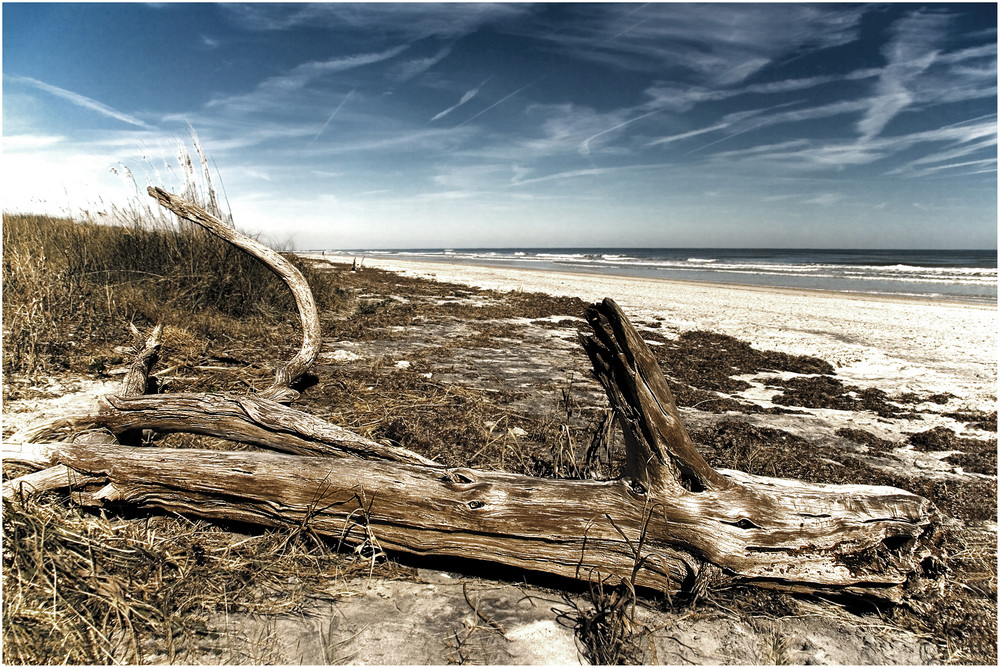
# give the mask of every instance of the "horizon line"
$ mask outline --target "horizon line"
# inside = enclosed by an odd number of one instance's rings
[[[937,251],[962,252],[998,252],[998,247],[984,248],[964,247],[960,248],[920,247],[905,248],[895,247],[869,247],[779,246],[429,246],[415,247],[389,247],[321,248],[297,249],[293,252],[308,252],[331,251],[345,252],[408,251],[459,251],[482,250],[498,251],[553,250],[739,250],[824,251],[856,252],[863,251],[904,252]]]

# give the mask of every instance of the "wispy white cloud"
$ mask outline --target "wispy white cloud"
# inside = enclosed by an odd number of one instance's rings
[[[935,150],[922,157],[910,160],[887,172],[887,175],[915,177],[934,175],[945,169],[973,168],[977,174],[981,168],[991,166],[995,171],[997,160],[997,137],[995,131],[995,114],[993,123],[978,123],[948,126],[924,135],[928,141],[941,141],[950,143],[950,147],[943,150]]]
[[[390,60],[406,50],[409,45],[403,44],[378,52],[355,54],[347,56],[342,56],[321,61],[313,61],[302,63],[284,74],[268,78],[258,84],[254,90],[247,94],[225,97],[217,97],[208,103],[207,107],[230,106],[241,106],[252,109],[254,104],[260,104],[266,102],[287,102],[285,96],[303,88],[315,80],[325,75],[346,71]]]
[[[250,169],[243,169],[242,172],[243,176],[259,179],[267,181],[272,181],[271,175],[266,172],[262,170]]]
[[[803,192],[799,193],[788,193],[769,195],[761,197],[761,201],[768,202],[791,202],[801,206],[820,206],[827,207],[842,203],[847,198],[843,193],[825,192],[816,193],[810,192]]]
[[[950,52],[938,52],[934,64],[916,78],[910,80],[908,88],[916,108],[925,108],[930,105],[955,103],[994,98],[997,94],[997,48],[995,43],[984,47],[971,48]]]
[[[506,185],[512,169],[506,164],[494,163],[485,164],[481,161],[471,162],[464,160],[440,164],[432,178],[433,185],[448,191],[471,191],[482,190],[492,184],[499,184]]]
[[[122,112],[98,101],[88,97],[29,77],[14,75],[4,74],[4,78],[10,81],[27,85],[46,92],[65,100],[79,107],[93,111],[103,116],[124,122],[129,124],[147,129],[153,129],[153,127],[135,116]]]
[[[614,167],[598,167],[553,171],[538,176],[527,178],[533,171],[522,168],[516,168],[514,176],[510,181],[511,186],[521,186],[546,182],[599,176],[614,181],[618,176],[638,172],[656,172],[662,169],[664,165],[654,164],[630,164]],[[579,197],[583,193],[576,192],[571,197]]]
[[[955,124],[929,130],[891,137],[882,138],[874,143],[881,146],[892,147],[902,150],[921,143],[948,142],[956,145],[983,140],[995,146],[996,141],[997,127],[995,122],[980,121],[966,124]]]
[[[740,86],[718,87],[710,87],[672,84],[659,81],[648,87],[645,92],[650,99],[646,106],[655,107],[665,107],[676,112],[685,112],[702,103],[729,100],[747,95],[778,94],[802,91],[829,84],[843,82],[852,82],[877,77],[881,71],[876,69],[861,69],[842,75],[827,75],[799,78]]]
[[[994,42],[988,44],[960,49],[947,53],[941,55],[939,60],[944,63],[955,66],[973,62],[980,62],[987,64],[991,61],[995,62],[997,57],[997,44]],[[997,32],[994,28],[992,32],[995,37]]]
[[[847,99],[830,103],[790,109],[779,113],[772,113],[771,109],[761,111],[755,115],[760,117],[760,121],[768,125],[781,125],[823,119],[827,119],[837,116],[859,113],[866,108],[866,102],[862,100]]]
[[[985,158],[985,159],[957,162],[940,165],[931,166],[920,169],[915,169],[905,173],[911,176],[918,177],[926,177],[937,176],[946,171],[952,176],[975,174],[995,173],[997,166],[997,162],[996,158]],[[955,174],[956,170],[962,173]]]
[[[458,124],[456,127],[460,127],[474,120],[515,96],[531,87],[547,77],[552,72],[548,72],[506,95],[497,101]]]
[[[943,43],[950,18],[944,14],[919,11],[902,17],[894,27],[894,36],[883,50],[888,62],[879,77],[874,95],[870,99],[870,106],[857,126],[863,140],[869,140],[880,134],[890,121],[914,102],[914,96],[911,89],[913,84],[935,61],[938,55],[938,47]]]
[[[878,70],[860,70],[843,75],[828,75],[784,80],[744,86],[712,89],[674,86],[658,83],[648,88],[645,93],[651,100],[638,108],[651,110],[638,118],[652,115],[661,110],[667,110],[678,113],[688,111],[697,104],[722,101],[747,95],[779,94],[803,91],[819,86],[846,81],[856,81],[877,76]],[[808,107],[801,106],[801,101],[786,102],[763,108],[752,108],[727,114],[719,122],[697,129],[669,135],[648,141],[643,145],[648,148],[684,140],[703,134],[728,130],[732,130],[731,137],[763,126],[774,126],[860,112],[868,108],[867,104],[852,99],[838,102]],[[628,125],[624,123],[611,129]]]
[[[864,8],[790,4],[777,13],[767,6],[755,4],[700,5],[665,3],[652,3],[637,10],[627,5],[595,5],[580,9],[581,17],[571,26],[539,26],[532,34],[552,41],[575,57],[625,69],[663,72],[665,76],[690,81],[691,77],[717,85],[736,84],[785,54],[842,45],[856,39]],[[627,11],[633,16],[626,30],[622,30],[620,18]]]
[[[767,124],[767,121],[761,121],[749,127],[728,134],[721,138],[690,150],[681,157],[687,157],[693,154],[731,139],[738,136],[754,131]]]
[[[949,160],[955,160],[996,145],[996,125],[987,121],[965,125],[959,125],[896,136],[870,139],[858,138],[840,141],[820,141],[804,139],[759,145],[744,149],[714,153],[711,157],[712,165],[739,166],[773,173],[777,170],[791,173],[827,171],[872,164],[892,156],[896,156],[915,148],[923,147],[932,153],[916,165],[933,164],[937,155],[947,155]],[[905,166],[894,168],[886,174],[904,176],[920,176],[925,170]],[[931,145],[949,142],[954,147],[945,154],[938,153]]]
[[[461,97],[458,103],[440,112],[430,119],[430,123],[436,121],[446,116],[463,105],[470,101],[477,96],[481,88],[487,83],[488,79],[475,88],[468,91]]]
[[[578,149],[582,155],[589,155],[591,150],[590,147],[591,142],[600,137],[610,134],[633,123],[644,119],[664,111],[664,108],[657,108],[629,119],[621,122],[605,130],[603,130],[588,137],[581,142]]]
[[[647,148],[680,141],[708,133],[729,131],[724,137],[689,151],[686,156],[720,143],[730,138],[767,126],[778,126],[832,117],[859,112],[866,108],[864,102],[849,100],[810,107],[798,107],[801,102],[790,102],[763,108],[754,108],[728,114],[722,117],[721,122],[702,128],[660,138],[646,143]]]
[[[66,140],[65,137],[53,135],[41,135],[19,134],[17,135],[4,135],[2,138],[2,145],[6,151],[10,151],[29,150],[52,146]]]
[[[430,69],[442,61],[450,55],[453,49],[452,45],[447,45],[431,56],[412,58],[400,63],[393,68],[390,73],[391,78],[400,81],[408,81],[416,77]]]
[[[845,198],[842,194],[826,192],[828,193],[821,193],[807,197],[803,203],[807,205],[811,205],[827,207],[840,203]]]
[[[693,137],[708,133],[724,130],[731,127],[732,123],[726,122],[712,125],[707,127],[667,136],[652,141],[646,144],[647,147],[651,147],[684,140]]]
[[[313,144],[343,107],[350,99],[354,94],[356,88],[352,88],[345,96],[333,111],[316,134],[309,143]]]
[[[519,186],[538,183],[555,180],[560,180],[592,176],[603,175],[618,171],[616,168],[590,168],[565,171],[547,174],[546,175],[532,178],[518,178],[515,176],[511,181],[511,185]]]
[[[261,87],[284,91],[288,91],[301,88],[315,79],[324,75],[336,72],[341,72],[385,61],[396,57],[407,49],[409,45],[403,44],[378,52],[356,54],[338,57],[322,61],[313,61],[300,64],[287,73],[276,77],[270,78],[261,83]]]
[[[453,200],[457,200],[470,199],[482,195],[482,192],[477,190],[449,190],[447,191],[425,192],[416,195],[416,199],[424,201]]]
[[[505,23],[533,13],[538,9],[526,4],[512,3],[467,3],[462,5],[421,3],[223,3],[224,10],[231,19],[242,26],[253,30],[280,31],[302,26],[363,32],[373,39],[383,38],[413,40],[431,37],[454,39],[470,34],[483,25]]]
[[[588,106],[568,103],[553,104],[530,103],[525,110],[526,126],[532,128],[531,132],[527,132],[520,138],[496,148],[503,154],[516,156],[516,160],[536,160],[559,155],[579,155],[581,141],[587,137],[603,132],[610,126],[617,125],[625,121],[631,109],[619,109],[601,113]]]
[[[336,142],[315,145],[309,149],[309,156],[357,154],[367,156],[390,149],[405,152],[439,155],[451,152],[462,139],[462,134],[449,129],[415,129],[407,128],[371,130],[342,137]],[[299,148],[289,148],[289,156],[301,152]]]
[[[283,119],[249,118],[242,108],[230,108],[222,110],[214,108],[206,112],[202,111],[180,114],[170,114],[163,117],[164,124],[189,124],[197,128],[205,145],[211,146],[212,153],[235,152],[258,147],[265,144],[290,144],[300,147],[301,143],[293,140],[306,140],[316,135],[315,115],[300,123],[289,123]]]

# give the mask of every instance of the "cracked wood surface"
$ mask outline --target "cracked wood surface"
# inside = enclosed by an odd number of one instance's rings
[[[749,582],[800,590],[885,589],[882,595],[892,599],[891,587],[902,584],[922,554],[913,548],[926,528],[927,501],[891,487],[819,485],[721,471],[733,484],[722,492],[692,492],[669,498],[640,493],[628,480],[598,481],[544,479],[512,474],[382,461],[266,453],[142,448],[114,444],[31,444],[34,456],[107,480],[101,497],[143,508],[156,508],[209,518],[275,526],[306,526],[318,533],[356,544],[374,538],[382,548],[424,555],[466,557],[586,580],[597,572],[631,578],[641,534],[647,532],[634,583],[668,592],[691,587],[706,563],[718,567],[714,584]],[[878,570],[862,558],[868,552],[879,552]]]

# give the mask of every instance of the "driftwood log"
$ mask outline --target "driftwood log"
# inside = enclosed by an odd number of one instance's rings
[[[318,314],[305,279],[279,255],[248,239],[198,207],[158,188],[149,191],[162,205],[254,254],[281,276],[296,297],[304,332],[300,353],[278,369],[273,386],[256,397],[221,394],[142,394],[158,339],[140,347],[121,394],[102,398],[95,413],[65,418],[24,431],[5,444],[5,458],[45,469],[4,484],[5,500],[37,490],[73,486],[75,500],[97,504],[114,503],[268,526],[296,526],[352,544],[420,555],[465,557],[578,579],[611,578],[666,592],[701,592],[709,588],[745,583],[800,592],[846,593],[899,602],[938,558],[932,545],[937,512],[926,499],[896,488],[859,485],[825,485],[757,476],[709,467],[688,436],[665,380],[645,342],[610,298],[586,310],[594,334],[581,339],[624,433],[628,460],[621,478],[612,481],[560,480],[443,466],[404,448],[383,445],[285,405],[298,395],[290,387],[316,358],[320,343]],[[144,430],[207,434],[267,448],[276,452],[181,450],[125,445],[111,438]],[[88,434],[69,442],[52,442],[58,427]]]

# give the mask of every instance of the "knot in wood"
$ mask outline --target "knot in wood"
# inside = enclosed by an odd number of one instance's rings
[[[452,486],[466,487],[475,484],[477,481],[470,470],[466,469],[450,469],[439,479],[443,482],[448,483]]]

